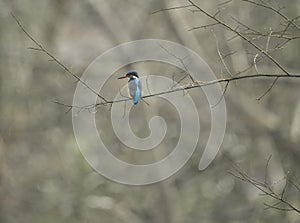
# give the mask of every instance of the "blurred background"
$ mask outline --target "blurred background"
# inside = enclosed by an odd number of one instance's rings
[[[0,70],[0,223],[22,222],[26,223],[45,222],[131,222],[202,222],[207,223],[230,222],[238,223],[249,222],[300,223],[300,214],[294,211],[289,212],[272,209],[265,210],[264,203],[276,203],[271,199],[262,195],[252,186],[232,176],[229,172],[233,170],[232,165],[237,164],[253,178],[263,180],[266,176],[271,185],[280,191],[284,185],[286,176],[299,186],[300,170],[300,78],[281,79],[263,99],[256,101],[271,84],[273,80],[259,79],[238,81],[230,84],[225,95],[228,116],[226,134],[217,158],[205,171],[198,171],[198,163],[207,141],[210,129],[210,113],[205,97],[200,89],[190,91],[199,110],[201,125],[201,135],[196,151],[183,169],[165,181],[147,186],[126,186],[111,181],[94,172],[80,153],[73,134],[71,113],[64,113],[68,109],[52,102],[57,100],[71,105],[76,84],[74,79],[43,53],[26,49],[34,46],[17,25],[10,13],[14,13],[29,33],[74,72],[80,76],[86,68],[97,56],[116,45],[129,41],[148,38],[163,39],[179,43],[194,50],[207,62],[218,78],[226,77],[230,75],[222,63],[218,54],[229,55],[224,59],[233,76],[246,69],[243,74],[252,74],[256,71],[250,67],[257,52],[248,44],[238,38],[232,39],[233,34],[219,26],[212,26],[202,29],[188,30],[214,22],[193,8],[151,13],[162,8],[186,5],[187,1],[155,0],[146,1],[128,0],[84,0],[43,0],[39,1],[1,0],[0,5]],[[156,154],[136,154],[128,149],[122,149],[111,127],[108,107],[99,107],[97,113],[98,129],[105,137],[105,143],[112,148],[112,153],[126,161],[136,163],[148,163],[166,156],[178,140],[180,126],[178,115],[172,106],[160,98],[150,98],[148,106],[142,102],[132,111],[131,118],[138,117],[139,122],[132,122],[132,129],[140,138],[149,135],[148,122],[153,115],[159,115],[165,118],[168,126],[166,141],[159,145]],[[220,0],[205,1],[197,0],[197,4],[212,14],[220,10],[218,17],[234,28],[238,25],[233,18],[262,33],[277,32],[285,27],[281,16],[267,9],[239,0],[228,1]],[[272,56],[291,73],[300,73],[299,53],[300,39],[293,39],[283,49],[272,52]],[[149,62],[134,64],[130,67],[149,75],[161,75],[180,79],[182,72],[166,64]],[[277,0],[262,2],[276,8],[286,6],[280,11],[292,19],[300,14],[299,0]],[[124,66],[107,82],[102,92],[111,99],[125,83],[117,82],[114,78],[122,75],[130,69]],[[286,199],[296,206],[300,207],[300,191],[288,185],[285,191]],[[268,38],[270,49],[281,43],[284,39],[266,36],[253,40],[264,49]],[[277,73],[278,69],[267,59],[261,58],[257,68],[262,72]],[[291,26],[287,31],[288,36],[300,36],[300,31]],[[266,171],[267,158],[272,155],[269,166]]]

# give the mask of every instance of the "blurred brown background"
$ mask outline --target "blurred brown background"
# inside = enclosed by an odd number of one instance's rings
[[[232,222],[236,223],[249,222],[300,223],[300,213],[275,210],[264,210],[264,202],[274,202],[267,197],[260,196],[257,190],[230,175],[232,162],[237,163],[252,176],[258,179],[264,179],[267,158],[272,155],[267,175],[269,180],[280,188],[284,182],[283,178],[286,174],[297,183],[296,177],[300,179],[300,79],[281,79],[268,95],[259,101],[255,100],[269,87],[271,80],[248,80],[232,83],[225,94],[228,116],[226,135],[217,159],[203,172],[198,172],[197,165],[209,132],[209,112],[203,108],[201,129],[204,139],[199,142],[199,147],[187,165],[175,175],[163,182],[147,186],[135,187],[117,184],[97,174],[86,162],[79,151],[73,133],[70,113],[65,114],[65,108],[54,103],[55,99],[70,105],[76,85],[71,77],[42,53],[26,49],[33,45],[20,29],[9,13],[13,12],[25,27],[40,43],[79,76],[95,57],[120,43],[139,39],[152,38],[164,39],[180,43],[194,50],[208,63],[219,78],[227,75],[218,55],[213,29],[223,54],[237,51],[225,60],[235,74],[251,64],[254,51],[249,45],[237,38],[231,41],[225,41],[233,35],[220,27],[212,27],[202,30],[187,31],[191,28],[211,23],[203,14],[186,9],[150,14],[158,9],[187,4],[186,1],[88,0],[44,0],[38,1],[0,0],[0,65],[0,223],[22,222],[27,223],[46,222],[173,222]],[[223,4],[223,0],[203,1],[196,2],[212,14],[221,9],[219,17],[229,24],[233,24],[231,16],[263,32],[267,30],[280,30],[281,17],[272,12],[238,0]],[[300,73],[299,52],[300,40],[293,40],[282,50],[274,53],[274,57],[292,73]],[[282,12],[292,18],[300,14],[299,0],[269,2],[275,6],[287,6]],[[168,125],[177,127],[178,121],[170,108],[161,105],[155,112],[169,118]],[[156,73],[169,69],[165,76],[172,76],[173,69],[153,63],[146,66],[147,74]],[[293,204],[300,207],[300,192],[287,187],[285,194]],[[271,73],[277,71],[269,60],[262,60],[258,69]],[[99,108],[97,115],[102,122],[109,113],[108,108]],[[146,105],[142,104],[140,108],[148,119],[152,114]],[[274,46],[278,40],[272,38],[270,44]],[[122,84],[118,83],[118,87],[113,87],[115,93]],[[107,143],[116,137],[108,136]],[[260,44],[264,45],[266,39],[261,39]],[[289,30],[293,34],[297,35],[296,30]],[[202,108],[202,103],[198,102],[197,107]],[[191,93],[197,95],[200,90]],[[176,118],[170,118],[169,113]]]

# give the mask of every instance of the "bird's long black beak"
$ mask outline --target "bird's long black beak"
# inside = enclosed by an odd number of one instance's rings
[[[122,79],[127,78],[126,74],[125,76],[122,76],[117,79]]]

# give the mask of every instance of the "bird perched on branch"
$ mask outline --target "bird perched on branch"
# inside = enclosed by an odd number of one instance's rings
[[[129,72],[124,76],[117,78],[119,79],[128,78],[128,85],[129,95],[133,100],[133,104],[138,104],[139,99],[141,96],[141,86],[139,78],[138,73],[134,71],[130,71],[132,72]]]

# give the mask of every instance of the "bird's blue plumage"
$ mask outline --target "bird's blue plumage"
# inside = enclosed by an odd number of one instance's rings
[[[140,83],[139,79],[135,79],[135,83],[137,86],[135,97],[133,99],[133,103],[136,105],[137,104],[139,99],[141,95],[140,88]]]
[[[138,78],[130,78],[128,84],[129,89],[129,93],[133,100],[133,102],[135,105],[138,104],[139,99],[141,96],[140,82]]]

